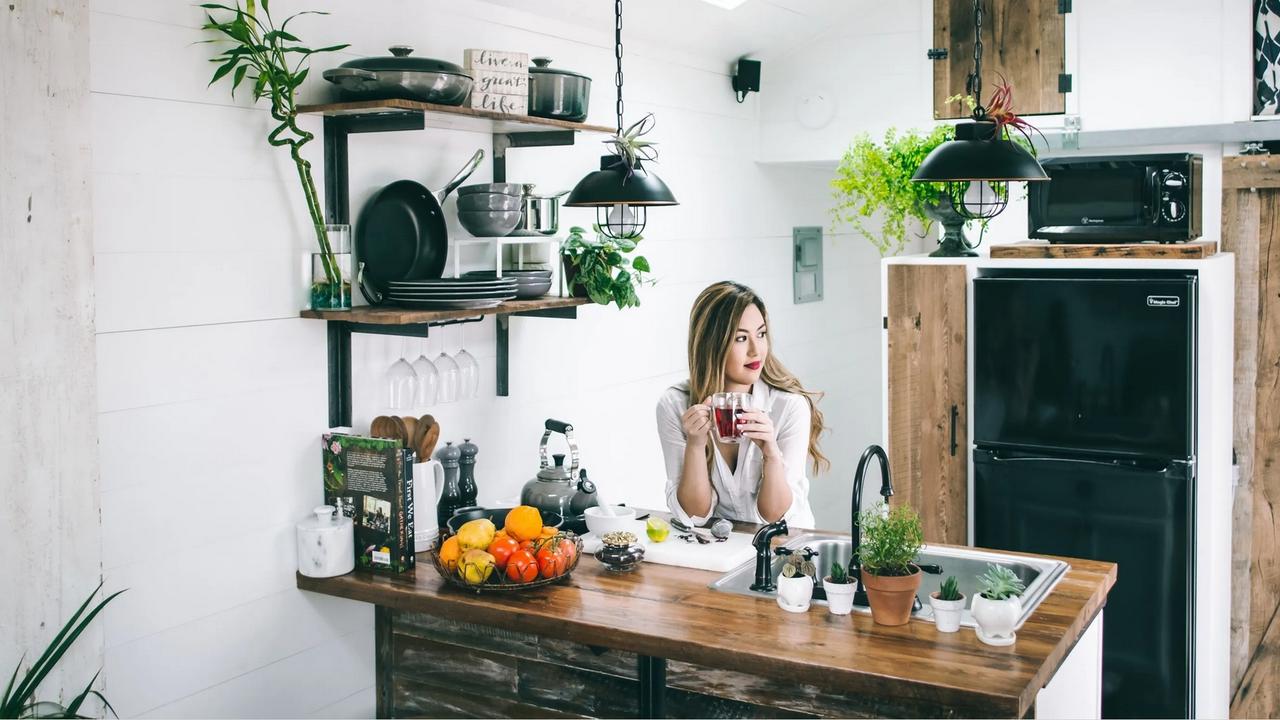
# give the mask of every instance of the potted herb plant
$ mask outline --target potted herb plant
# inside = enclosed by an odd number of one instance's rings
[[[867,593],[874,621],[883,625],[905,625],[909,620],[916,593],[921,583],[921,570],[913,562],[923,543],[922,528],[918,514],[905,503],[886,513],[884,504],[880,503],[860,514],[859,523],[861,535],[858,557],[861,567],[860,581]]]
[[[823,586],[826,596],[830,613],[834,615],[847,615],[851,613],[857,582],[850,578],[845,568],[838,562],[833,562],[831,568],[831,574],[823,578]]]
[[[645,256],[628,257],[643,238],[639,235],[629,238],[612,238],[596,232],[595,240],[586,239],[586,230],[576,226],[571,228],[569,238],[563,243],[562,253],[565,276],[574,297],[589,297],[592,301],[602,305],[616,303],[619,309],[640,306],[640,300],[636,292],[636,286],[654,282],[643,277],[651,270]]]
[[[1022,612],[1021,597],[1026,588],[1013,571],[1003,566],[989,564],[987,573],[977,578],[981,588],[980,592],[974,597],[971,610],[972,616],[977,624],[976,633],[979,639],[986,644],[1000,646],[1012,644],[1016,638],[1014,629]]]
[[[959,592],[956,576],[949,576],[944,582],[939,590],[930,594],[930,602],[935,620],[935,624],[939,632],[953,633],[958,631],[962,614],[964,609],[966,596]]]
[[[266,137],[269,144],[276,147],[287,147],[297,170],[320,252],[312,255],[310,302],[312,309],[344,310],[351,308],[351,264],[350,227],[345,225],[326,225],[321,202],[312,176],[311,163],[301,156],[301,149],[315,137],[297,126],[298,104],[295,94],[309,74],[309,58],[314,54],[337,51],[349,46],[344,44],[316,49],[307,48],[285,28],[299,15],[328,13],[308,11],[287,18],[276,28],[269,10],[269,0],[247,0],[243,8],[237,0],[234,7],[216,3],[200,4],[207,11],[205,28],[221,35],[204,43],[227,42],[231,46],[210,60],[218,65],[209,84],[226,77],[232,80],[232,96],[242,82],[250,81],[255,100],[269,99],[271,118],[277,124]],[[212,11],[231,14],[220,21],[213,17]]]

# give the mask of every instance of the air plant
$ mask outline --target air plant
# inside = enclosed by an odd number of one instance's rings
[[[652,130],[655,123],[653,114],[649,113],[631,126],[612,136],[603,142],[609,147],[611,152],[619,156],[619,163],[615,163],[615,167],[619,164],[625,165],[626,172],[623,183],[633,174],[634,167],[638,159],[648,162],[655,162],[658,155],[656,143],[640,139]]]
[[[991,98],[986,108],[986,116],[997,124],[997,137],[1010,135],[1005,128],[1014,128],[1026,141],[1027,146],[1034,156],[1035,152],[1030,132],[1034,132],[1040,135],[1042,139],[1047,140],[1037,128],[1015,114],[1013,110],[1012,88],[1001,75],[1001,81],[993,91]]]

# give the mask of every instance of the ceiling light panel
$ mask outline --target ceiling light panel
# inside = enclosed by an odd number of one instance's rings
[[[747,0],[703,0],[703,1],[721,8],[730,10],[734,9],[743,4]]]

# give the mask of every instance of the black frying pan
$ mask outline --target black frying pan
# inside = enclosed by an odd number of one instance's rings
[[[442,189],[433,193],[419,183],[409,180],[397,181],[378,190],[362,208],[356,225],[355,244],[360,266],[358,282],[366,300],[372,304],[381,303],[389,281],[439,279],[446,265],[448,249],[448,231],[441,205],[448,194],[462,184],[482,162],[485,152],[479,149],[465,167]]]

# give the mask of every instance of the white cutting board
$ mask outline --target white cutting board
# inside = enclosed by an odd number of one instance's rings
[[[635,527],[631,530],[645,547],[644,561],[667,565],[719,572],[726,572],[755,558],[755,551],[751,543],[753,535],[733,532],[726,541],[703,544],[681,540],[677,536],[682,534],[673,528],[668,538],[660,543],[647,539],[645,521],[635,521]],[[584,550],[594,552],[599,546],[599,541],[591,532],[584,536]]]

